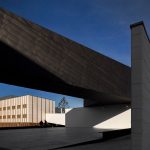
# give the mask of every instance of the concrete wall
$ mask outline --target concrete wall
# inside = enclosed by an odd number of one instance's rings
[[[129,106],[125,105],[111,105],[113,106],[95,107],[76,108],[75,108],[66,113],[66,127],[92,127],[104,129],[119,129],[130,128],[131,126],[131,110]]]
[[[142,22],[135,24],[131,25],[132,49],[132,150],[149,150],[150,148],[150,116],[149,118],[150,110],[150,44],[148,36],[144,25],[143,22]]]
[[[57,124],[60,125],[64,125],[64,127],[66,123],[65,118],[65,114],[58,113],[56,114],[46,114],[46,121],[49,123]]]

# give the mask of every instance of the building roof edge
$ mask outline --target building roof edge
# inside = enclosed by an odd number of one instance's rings
[[[142,24],[143,27],[149,42],[150,42],[150,39],[147,31],[145,25],[143,21],[139,21],[139,22],[134,23],[130,25],[130,29],[132,30],[132,28],[139,26],[141,26]]]

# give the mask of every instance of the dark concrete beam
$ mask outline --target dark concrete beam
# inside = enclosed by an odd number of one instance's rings
[[[0,40],[1,42],[0,47],[1,51],[0,60],[0,66],[1,72],[3,72],[0,76],[0,82],[6,83],[48,91],[65,94],[73,96],[81,97],[85,99],[88,99],[99,104],[130,103],[130,68],[120,63],[94,51],[86,47],[60,35],[15,15],[4,10],[0,8]],[[88,102],[86,104],[88,107]]]

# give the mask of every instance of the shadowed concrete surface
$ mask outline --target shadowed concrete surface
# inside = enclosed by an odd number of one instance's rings
[[[131,72],[129,67],[118,62],[101,54],[94,51],[84,46],[66,38],[60,35],[15,15],[4,10],[0,8],[0,68],[1,72],[0,77],[0,82],[47,91],[55,92],[78,97],[85,99],[85,106],[111,104],[126,103],[130,103],[130,81],[131,77],[130,74]]]
[[[120,137],[122,138],[117,138],[112,140],[106,141],[102,143],[87,144],[85,145],[72,147],[57,149],[58,150],[131,150],[131,138],[128,134],[128,136]]]
[[[67,112],[66,115],[66,127],[95,127],[101,129],[120,129],[131,128],[131,113],[130,106],[123,104],[122,105],[118,104],[120,105],[111,105],[95,107],[94,107],[74,108]]]
[[[101,130],[89,128],[41,128],[39,129],[21,129],[13,130],[15,129],[9,130],[1,130],[0,133],[0,150],[3,148],[3,149],[18,150],[46,150],[54,148],[61,147],[78,143],[100,139],[102,136],[102,134],[97,132],[103,131]]]

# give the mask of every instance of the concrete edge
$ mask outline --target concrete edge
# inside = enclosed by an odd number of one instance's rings
[[[139,21],[139,22],[134,23],[130,25],[130,27],[131,31],[133,27],[134,28],[138,26],[143,26],[145,32],[149,42],[150,44],[150,39],[147,31],[145,25],[143,21]]]

